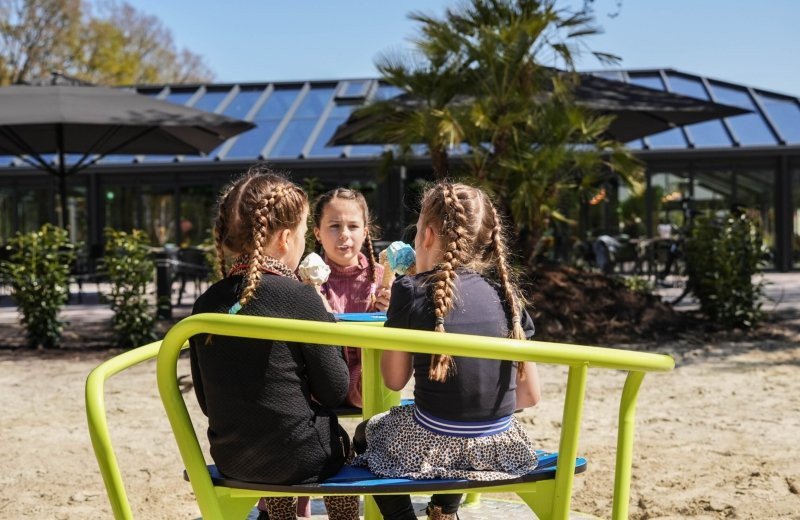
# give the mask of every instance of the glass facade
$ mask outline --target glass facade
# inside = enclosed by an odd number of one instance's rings
[[[296,173],[298,178],[317,178],[321,186],[347,185],[357,180],[386,211],[390,198],[397,195],[394,185],[377,189],[366,180],[378,170],[386,144],[325,146],[336,130],[359,106],[372,99],[391,99],[404,91],[372,79],[186,86],[141,86],[140,92],[166,101],[252,121],[257,127],[233,138],[205,157],[141,156],[122,155],[105,158],[100,164],[114,167],[94,169],[96,182],[91,184],[83,173],[71,178],[67,217],[75,240],[99,241],[103,225],[126,230],[145,228],[155,245],[200,245],[210,236],[213,203],[218,189],[235,172],[227,162],[245,163],[265,159]],[[800,162],[794,162],[800,153],[800,98],[665,69],[630,71],[601,71],[597,75],[655,89],[746,108],[749,114],[695,124],[646,137],[627,144],[648,165],[650,190],[637,196],[612,182],[583,201],[565,201],[560,211],[571,220],[568,231],[577,236],[600,229],[634,237],[656,237],[659,223],[666,222],[679,229],[686,225],[688,205],[695,213],[721,217],[734,208],[742,208],[761,221],[766,245],[782,260],[774,265],[800,267]],[[33,178],[19,159],[0,155],[0,239],[6,240],[17,231],[36,230],[43,222],[60,222],[57,188],[52,178]],[[413,146],[409,169],[420,169],[413,175],[428,178],[426,146]],[[468,150],[463,146],[450,151],[455,161]],[[786,155],[790,170],[784,174],[777,169]],[[370,168],[370,175],[352,173],[352,168]],[[757,154],[748,155],[748,147],[758,148]],[[411,185],[412,177],[400,182]]]
[[[168,244],[176,245],[177,235],[175,219],[175,194],[173,186],[152,186],[144,185],[141,190],[141,217],[142,221],[140,227],[147,232],[153,246],[164,246]]]
[[[215,216],[213,210],[219,189],[215,186],[185,186],[180,189],[180,218],[179,222],[180,236],[178,242],[179,247],[196,247],[213,245],[213,230]]]

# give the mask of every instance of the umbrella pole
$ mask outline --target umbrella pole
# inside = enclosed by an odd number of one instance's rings
[[[67,176],[65,163],[63,125],[58,125],[56,130],[57,134],[57,140],[59,163],[59,170],[58,174],[59,180],[60,202],[62,221],[62,227],[67,230],[69,229],[68,220],[67,195],[66,176]]]

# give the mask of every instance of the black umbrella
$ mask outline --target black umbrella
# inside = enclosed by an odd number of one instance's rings
[[[109,154],[200,154],[209,152],[229,138],[254,127],[251,123],[159,100],[128,90],[91,86],[48,85],[44,86],[17,85],[0,88],[0,155],[15,155],[30,165],[58,176],[60,183],[61,208],[64,226],[67,222],[66,205],[66,177],[87,167]],[[69,153],[80,154],[80,158],[71,165],[66,165],[64,156]],[[50,164],[43,156],[49,154],[58,155],[57,165]]]
[[[576,104],[599,113],[616,116],[607,131],[607,137],[622,142],[627,142],[680,126],[747,113],[746,109],[710,102],[695,98],[607,79],[585,73],[580,75],[580,82],[574,90]],[[379,116],[359,117],[356,110],[343,124],[338,127],[329,141],[327,146],[338,146],[352,144],[393,144],[380,142],[363,134],[363,130],[377,123]],[[412,94],[404,93],[392,99],[401,108],[414,109],[422,102]],[[454,105],[471,101],[470,96],[462,95],[451,100]]]

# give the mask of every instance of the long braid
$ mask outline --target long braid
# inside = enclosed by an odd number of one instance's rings
[[[434,304],[435,326],[434,331],[439,332],[445,332],[444,319],[454,305],[456,269],[464,263],[462,256],[467,249],[467,217],[465,209],[458,196],[455,186],[448,182],[441,185],[442,206],[445,210],[442,225],[442,233],[446,240],[443,260],[433,277],[432,299]],[[433,381],[444,382],[449,374],[450,370],[455,368],[452,356],[439,354],[434,354],[431,358],[429,370],[429,379]]]
[[[278,206],[284,194],[285,190],[284,186],[275,186],[272,190],[267,192],[262,200],[259,201],[255,216],[255,227],[253,231],[253,251],[249,259],[246,278],[246,283],[239,300],[240,305],[244,306],[258,286],[262,274],[260,268],[264,261],[264,252],[269,240],[269,218],[274,208]]]
[[[502,223],[495,207],[491,202],[487,200],[487,204],[491,210],[494,224],[491,234],[492,247],[496,261],[496,267],[497,271],[509,310],[511,318],[511,326],[508,337],[521,340],[525,339],[525,334],[521,324],[521,316],[520,311],[521,303],[515,287],[510,278],[509,269],[506,258],[507,250],[503,233]],[[520,378],[524,380],[524,363],[519,363],[519,368]]]
[[[369,296],[370,306],[374,308],[376,300],[376,290],[379,285],[380,281],[378,280],[378,276],[376,268],[376,260],[372,243],[371,232],[370,234],[369,223],[365,227],[365,245],[367,252],[366,259],[367,257],[370,278],[372,281],[372,289]]]
[[[216,270],[217,278],[220,279],[224,278],[227,274],[226,256],[224,246],[224,241],[227,230],[227,211],[228,197],[233,190],[233,185],[229,185],[221,193],[219,199],[217,212],[218,216],[215,223],[214,234],[215,248],[217,260]]]

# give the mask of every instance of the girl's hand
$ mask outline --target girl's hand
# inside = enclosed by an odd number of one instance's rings
[[[384,288],[382,287],[377,290],[376,294],[375,309],[381,312],[384,312],[388,309],[390,300],[391,292],[391,288]]]
[[[334,312],[329,303],[326,297],[322,292],[322,289],[321,285],[314,285],[314,287],[317,293],[321,299],[326,310],[330,313],[334,313]]]

